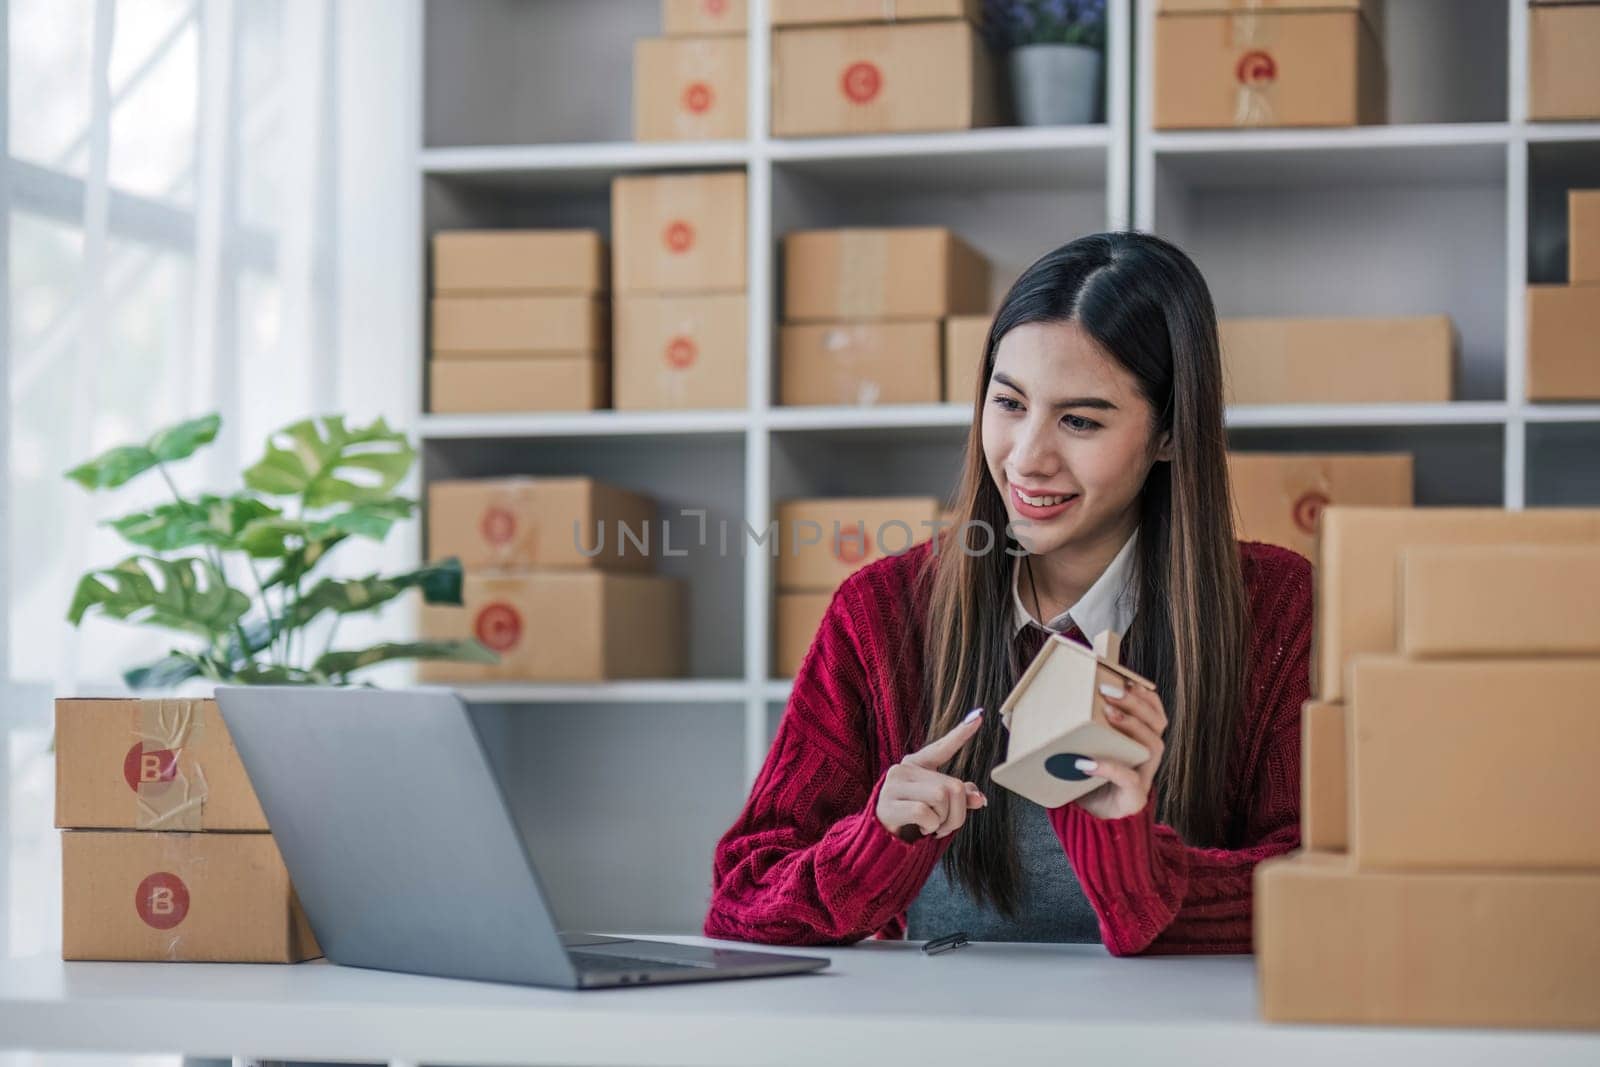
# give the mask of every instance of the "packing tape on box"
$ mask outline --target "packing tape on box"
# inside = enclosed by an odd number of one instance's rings
[[[198,710],[202,702],[197,699],[141,699],[134,731],[143,751],[135,786],[136,828],[143,830],[198,831],[202,829],[203,809],[208,790],[203,768],[193,757],[191,749],[203,736],[203,720]]]
[[[889,235],[881,233],[852,233],[841,236],[841,260],[835,297],[836,306],[843,317],[868,319],[880,316],[883,310],[883,298],[888,277]]]
[[[1229,15],[1228,24],[1233,49],[1244,52],[1237,61],[1235,74],[1238,85],[1233,122],[1237,126],[1263,126],[1277,123],[1270,92],[1276,80],[1276,66],[1271,54],[1263,50],[1270,44],[1272,19],[1253,12]]]

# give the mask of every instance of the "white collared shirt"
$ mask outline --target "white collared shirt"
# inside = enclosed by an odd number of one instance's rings
[[[1039,623],[1025,605],[1018,588],[1023,563],[1020,557],[1014,562],[1012,576],[1013,636],[1032,622],[1053,633],[1062,633],[1074,625],[1091,641],[1100,631],[1109,630],[1125,635],[1131,623],[1137,606],[1136,590],[1132,584],[1137,537],[1137,530],[1118,552],[1106,569],[1075,604],[1046,623]]]

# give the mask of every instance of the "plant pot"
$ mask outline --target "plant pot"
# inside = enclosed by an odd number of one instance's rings
[[[1018,122],[1027,126],[1070,125],[1099,122],[1101,87],[1102,54],[1098,49],[1083,45],[1047,44],[1018,45],[1008,56],[1008,66]]]

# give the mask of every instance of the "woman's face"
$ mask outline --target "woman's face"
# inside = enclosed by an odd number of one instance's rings
[[[1025,549],[1037,555],[1124,541],[1137,525],[1137,499],[1154,461],[1170,459],[1170,444],[1154,435],[1153,410],[1140,391],[1136,379],[1074,323],[1031,323],[1011,329],[1000,341],[983,408],[982,439],[988,470],[1005,503],[1014,534]]]

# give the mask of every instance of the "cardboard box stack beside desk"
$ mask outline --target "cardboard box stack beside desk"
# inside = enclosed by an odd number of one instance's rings
[[[1527,297],[1527,399],[1532,400],[1600,400],[1600,189],[1573,189],[1568,192],[1568,284],[1529,285]],[[1594,70],[1600,71],[1600,52],[1592,57]]]
[[[747,180],[743,170],[699,173],[625,176],[614,179],[611,190],[616,312],[613,399],[618,410],[741,408],[747,404]]]
[[[1529,13],[1529,118],[1536,121],[1600,119],[1600,33],[1600,3],[1593,0],[1532,0]]]
[[[1261,864],[1256,870],[1255,941],[1263,1015],[1279,1021],[1592,1028],[1600,1023],[1600,799],[1600,704],[1600,510],[1372,509],[1334,507],[1324,513],[1318,553],[1313,692],[1302,718],[1302,851]]]
[[[795,499],[778,504],[774,673],[778,677],[793,677],[806,655],[837,586],[857,570],[888,555],[900,553],[931,537],[934,523],[951,520],[934,497],[855,497]]]
[[[437,232],[433,239],[433,298],[431,308],[430,410],[441,414],[549,410],[591,410],[609,406],[609,311],[606,300],[607,249],[598,232],[587,230],[470,230]]]
[[[1321,514],[1329,506],[1409,507],[1413,504],[1413,458],[1411,454],[1264,453],[1233,452],[1228,455],[1229,474],[1237,524],[1236,533],[1239,540],[1256,541],[1287,547],[1310,559],[1314,556],[1316,535]]]
[[[745,0],[662,0],[663,37],[635,41],[633,69],[633,115],[635,140],[646,141],[742,139],[745,135],[747,111],[747,6]]]
[[[579,681],[683,675],[685,664],[684,588],[679,580],[654,574],[649,539],[659,534],[654,501],[585,477],[529,478],[435,481],[428,488],[428,532],[430,555],[459,557],[467,571],[461,607],[424,605],[421,630],[428,639],[477,639],[501,657],[496,665],[429,661],[420,666],[421,677],[430,682]]]
[[[250,962],[295,962],[321,955],[261,809],[215,703],[205,698],[63,699],[56,701],[56,826],[62,830],[63,959],[70,960]]]
[[[1457,337],[1449,317],[1441,315],[1378,318],[1302,318],[1280,317],[1225,318],[1218,322],[1227,402],[1231,405],[1410,403],[1440,403],[1452,400],[1457,356]]]
[[[1160,0],[1155,31],[1154,125],[1159,129],[1250,127],[1335,127],[1386,122],[1387,90],[1383,52],[1384,10],[1382,0]]]
[[[988,260],[952,232],[939,227],[874,229],[858,228],[790,232],[784,239],[784,322],[779,335],[779,403],[786,405],[863,405],[940,402],[944,395],[942,358],[944,323],[948,316],[983,312],[988,305],[990,273]]]
[[[778,137],[918,131],[950,131],[997,124],[1001,117],[998,72],[976,27],[982,18],[982,0],[772,0],[769,9],[772,25],[771,132]]]

